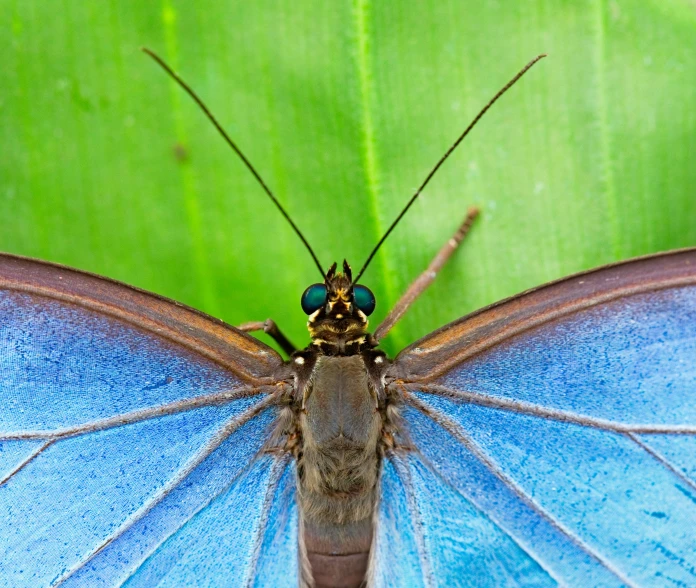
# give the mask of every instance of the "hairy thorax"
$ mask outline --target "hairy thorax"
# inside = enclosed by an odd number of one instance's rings
[[[303,392],[303,408],[295,418],[301,439],[298,452],[299,503],[302,516],[303,542],[307,564],[313,571],[315,585],[358,585],[365,572],[372,536],[372,519],[375,506],[380,459],[379,455],[383,421],[378,406],[376,393],[370,381],[364,358],[360,355],[346,356],[319,356]],[[331,579],[318,570],[332,569]],[[339,576],[344,584],[334,584]]]
[[[300,497],[305,517],[317,521],[337,523],[353,522],[371,516],[378,469],[378,443],[381,431],[381,420],[374,391],[370,387],[368,375],[361,355],[344,357],[320,357],[315,365],[313,376],[305,393],[304,411],[300,416],[300,427],[302,434],[302,453],[299,463],[302,473],[300,489]]]

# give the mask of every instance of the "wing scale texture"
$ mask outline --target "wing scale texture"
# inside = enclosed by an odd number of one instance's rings
[[[57,266],[0,255],[0,525],[0,557],[4,581],[14,586],[64,585],[69,586],[179,584],[196,575],[214,584],[239,580],[251,584],[256,577],[297,584],[297,571],[286,565],[281,570],[261,552],[265,543],[297,563],[297,541],[291,540],[297,517],[294,499],[294,474],[287,458],[263,452],[276,414],[272,371],[283,363],[274,351],[242,333],[177,304],[110,281]],[[202,565],[215,560],[215,567]]]
[[[421,459],[417,469],[429,476],[402,478],[407,492],[415,496],[421,519],[429,496],[441,496],[442,512],[464,500],[492,525],[477,543],[483,559],[486,547],[502,532],[547,574],[547,581],[570,585],[693,585],[696,579],[696,482],[696,253],[691,250],[636,260],[570,278],[501,303],[444,328],[404,351],[394,362],[395,386],[403,391],[407,406],[402,410],[417,457],[394,456],[406,464]],[[462,558],[450,558],[457,545],[471,533],[472,524],[463,516],[451,520],[428,553],[434,585],[446,578],[463,578],[473,567]],[[487,575],[492,585],[536,583],[541,577],[531,565],[527,571],[520,567],[505,582]],[[438,524],[430,523],[424,527],[436,532]]]

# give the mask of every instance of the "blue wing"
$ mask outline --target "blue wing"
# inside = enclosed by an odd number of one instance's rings
[[[420,456],[413,454],[402,457],[393,456],[385,462],[382,474],[382,491],[372,558],[373,575],[372,580],[375,586],[431,586],[444,585],[497,587],[520,584],[523,578],[523,586],[549,586],[555,584],[549,574],[506,533],[468,499],[425,464]]]
[[[444,329],[409,348],[395,361],[396,389],[403,390],[405,429],[417,452],[396,452],[382,476],[384,498],[379,514],[377,546],[399,528],[398,570],[389,566],[387,555],[374,554],[372,575],[387,579],[408,573],[419,580],[408,584],[436,585],[446,581],[458,585],[696,586],[696,289],[696,256],[693,251],[681,256],[680,272],[663,276],[659,266],[675,259],[653,258],[654,280],[642,273],[627,274],[630,264],[601,270],[516,298],[452,326],[460,345]],[[444,370],[433,367],[437,353]]]
[[[113,304],[104,309],[105,295],[77,296],[43,279],[40,294],[13,281],[0,292],[0,577],[4,586],[76,586],[180,584],[195,576],[208,585],[261,577],[271,585],[297,584],[296,512],[293,469],[286,458],[263,452],[276,414],[273,380],[248,372],[256,353],[260,364],[278,365],[271,350],[249,338],[173,304],[106,281],[79,274],[113,296]],[[35,263],[43,275],[48,271],[55,283],[70,271]],[[199,337],[211,345],[192,343],[189,330],[203,329]],[[136,301],[134,318],[124,310],[128,297]],[[282,571],[271,555],[284,561]],[[144,306],[138,315],[139,298]],[[219,360],[227,352],[229,361]]]
[[[125,586],[173,586],[220,585],[298,587],[298,561],[297,512],[294,500],[294,465],[288,460],[266,456],[254,462],[253,466],[228,489],[195,516],[178,532],[161,545],[129,579]]]

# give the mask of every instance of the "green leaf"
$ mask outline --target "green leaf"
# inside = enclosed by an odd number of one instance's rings
[[[300,242],[194,104],[138,49],[143,44],[161,53],[203,97],[282,201],[326,265],[344,257],[357,267],[439,157],[489,98],[529,59],[542,51],[550,54],[498,103],[445,165],[375,259],[363,280],[378,296],[373,327],[456,228],[471,203],[484,210],[466,243],[385,342],[392,352],[428,332],[483,305],[563,275],[631,256],[696,244],[696,5],[690,0],[471,2],[432,0],[410,3],[329,2],[123,1],[68,3],[1,0],[0,187],[0,249],[79,267],[175,298],[234,324],[273,317],[298,345],[308,341],[298,297],[319,275]]]

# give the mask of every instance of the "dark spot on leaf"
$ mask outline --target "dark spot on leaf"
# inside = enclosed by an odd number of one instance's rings
[[[173,153],[176,160],[181,163],[186,162],[189,158],[189,152],[187,148],[180,143],[176,143],[173,148]]]

